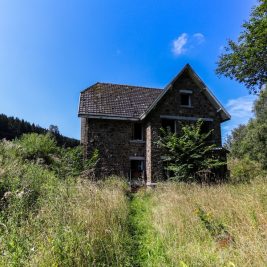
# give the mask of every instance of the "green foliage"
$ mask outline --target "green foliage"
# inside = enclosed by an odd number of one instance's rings
[[[32,133],[30,134],[24,134],[20,139],[13,142],[6,142],[2,141],[0,147],[0,159],[3,158],[2,160],[6,159],[12,159],[16,161],[25,161],[36,163],[55,172],[58,176],[62,179],[69,177],[76,177],[80,175],[84,171],[89,169],[92,170],[91,174],[93,174],[95,165],[96,165],[99,158],[99,154],[98,150],[93,151],[92,156],[88,160],[84,160],[83,157],[82,146],[77,146],[73,148],[67,148],[57,147],[55,139],[52,134],[40,134]],[[4,147],[9,148],[4,150]]]
[[[266,88],[261,91],[261,92],[258,99],[256,100],[254,104],[254,108],[253,109],[256,116],[257,120],[263,122],[267,120],[267,88]]]
[[[56,153],[57,149],[56,142],[52,135],[51,134],[39,135],[35,133],[30,133],[32,134],[24,134],[17,143],[18,143],[21,148],[21,151],[23,158],[31,160],[40,158],[46,160],[48,160],[53,153]]]
[[[160,184],[150,192],[140,191],[130,198],[128,185],[121,179],[115,177],[102,181],[94,182],[76,177],[84,171],[81,148],[69,149],[60,148],[45,150],[39,144],[46,140],[43,136],[31,136],[27,140],[13,142],[0,141],[0,266],[150,266],[235,266],[243,266],[251,261],[256,266],[262,266],[264,261],[266,238],[264,231],[266,223],[266,183],[247,185],[228,185],[209,187],[178,183]],[[24,154],[32,144],[28,142],[32,137],[37,144],[37,152],[44,157],[49,156],[51,160],[47,163],[38,161],[32,154]],[[86,166],[94,166],[98,158],[98,153],[96,150]],[[235,236],[234,246],[229,246],[227,242],[232,240],[228,230]],[[196,207],[203,207],[196,212]],[[222,249],[221,244],[228,245]],[[205,210],[212,211],[212,215]]]
[[[226,231],[226,226],[222,223],[214,219],[211,213],[207,213],[206,211],[199,207],[197,210],[197,214],[199,218],[207,230],[208,230],[212,237],[217,238],[220,236],[224,235],[229,234],[227,230]]]
[[[249,159],[250,158],[244,157],[246,158],[238,159],[230,159],[228,163],[228,164],[230,171],[230,182],[235,183],[248,183],[254,180],[258,177],[264,174],[259,163],[256,162]]]
[[[3,114],[0,114],[0,140],[2,139],[13,140],[17,138],[19,138],[24,134],[33,133],[40,134],[44,134],[51,133],[54,137],[58,145],[62,147],[74,147],[79,145],[79,141],[75,139],[66,137],[60,134],[58,127],[54,125],[50,125],[48,130],[46,129],[34,124],[32,124],[22,119],[22,120],[13,117],[9,117]]]
[[[129,218],[130,230],[132,238],[131,243],[132,266],[159,266],[158,263],[160,257],[162,264],[164,261],[164,266],[168,265],[168,261],[163,243],[159,239],[155,239],[155,230],[150,223],[152,219],[150,215],[151,203],[150,195],[145,193],[141,194],[132,198],[130,205],[130,214]]]
[[[232,131],[231,135],[227,138],[227,146],[231,153],[230,154],[231,157],[240,159],[244,158],[248,158],[253,161],[260,163],[263,169],[267,169],[267,149],[265,149],[267,146],[267,87],[261,93],[258,99],[255,101],[254,106],[255,118],[250,120],[248,124],[240,126]]]
[[[84,169],[83,155],[81,146],[78,146],[74,148],[61,149],[60,154],[60,158],[58,166],[58,171],[60,176],[73,176],[75,177],[81,174],[81,173]]]
[[[99,150],[97,149],[95,149],[92,154],[90,158],[86,160],[85,159],[84,165],[86,166],[83,168],[87,169],[90,169],[95,168],[96,165],[99,160]]]
[[[230,135],[228,135],[224,144],[224,147],[229,150],[231,150],[232,154],[235,155],[239,155],[243,152],[239,151],[241,150],[240,146],[237,146],[233,147],[234,143],[240,142],[244,137],[246,134],[246,125],[241,124],[232,130],[232,131]]]
[[[163,160],[166,166],[166,170],[170,172],[171,179],[179,181],[197,181],[198,177],[197,173],[204,170],[216,168],[226,163],[220,162],[218,158],[214,155],[213,150],[215,147],[214,143],[211,145],[207,143],[207,139],[211,133],[211,131],[205,134],[201,133],[202,121],[198,121],[196,124],[188,125],[183,126],[181,133],[178,137],[175,133],[161,129],[162,135],[158,143],[163,150],[164,159]]]
[[[267,81],[267,37],[267,4],[266,0],[259,0],[259,4],[252,11],[249,21],[243,24],[243,31],[240,35],[237,43],[231,40],[228,41],[228,45],[226,48],[226,53],[220,56],[216,72],[220,75],[224,75],[229,78],[234,79],[244,84],[248,88],[250,92],[258,93]]]
[[[57,169],[56,169],[59,173],[60,176],[65,177],[69,176],[74,177],[76,177],[82,174],[82,173],[90,171],[90,174],[93,175],[95,170],[95,167],[99,159],[99,152],[96,148],[92,153],[91,157],[85,160],[83,158],[83,153],[82,146],[78,146],[74,148],[61,149],[60,152],[60,159],[58,162]]]
[[[81,181],[75,177],[80,175],[84,168],[81,147],[64,149],[54,146],[54,141],[47,135],[36,135],[30,134],[15,142],[0,141],[0,233],[1,237],[0,250],[0,266],[130,266],[128,223],[128,202],[125,194],[126,186],[122,181],[112,181],[93,183],[86,180]],[[98,156],[96,151],[87,166],[91,166]],[[39,161],[40,157],[45,158],[50,157],[49,162]]]

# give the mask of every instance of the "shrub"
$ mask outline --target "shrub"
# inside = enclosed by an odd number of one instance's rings
[[[231,159],[228,161],[228,165],[230,170],[230,181],[234,183],[246,182],[246,183],[250,182],[261,175],[263,172],[259,163],[256,162],[249,159],[249,158],[246,157],[242,159]]]
[[[170,174],[170,179],[178,181],[190,181],[192,182],[201,180],[197,174],[203,171],[214,169],[225,164],[225,162],[220,162],[218,158],[214,154],[213,150],[215,147],[214,143],[211,145],[207,143],[207,139],[210,135],[211,131],[207,133],[203,134],[201,131],[202,123],[203,123],[200,119],[196,124],[188,125],[183,125],[181,133],[179,136],[175,133],[173,133],[168,130],[161,129],[162,135],[159,140],[158,144],[163,150],[165,168]]]
[[[39,135],[35,133],[30,133],[32,134],[24,134],[21,138],[21,139],[17,141],[17,144],[19,144],[21,148],[21,151],[23,158],[31,160],[40,158],[46,160],[44,161],[49,161],[50,159],[51,154],[56,152],[58,149],[56,145],[56,141],[55,140],[51,134],[44,134],[46,135],[41,134]]]
[[[64,148],[60,149],[60,152],[58,156],[59,157],[55,164],[56,166],[56,170],[58,174],[61,178],[69,176],[75,177],[81,174],[81,173],[84,169],[84,165],[82,149],[81,146],[78,146],[74,148],[68,148],[64,149]]]

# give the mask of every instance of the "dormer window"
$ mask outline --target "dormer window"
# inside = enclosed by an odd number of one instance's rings
[[[190,90],[180,90],[180,105],[183,107],[192,107],[192,98],[191,100],[192,91]]]

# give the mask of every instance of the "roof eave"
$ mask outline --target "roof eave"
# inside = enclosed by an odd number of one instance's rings
[[[116,120],[133,121],[140,121],[140,119],[138,118],[131,117],[119,116],[115,114],[100,114],[84,113],[80,113],[79,112],[78,117],[83,118],[95,119],[99,119]]]

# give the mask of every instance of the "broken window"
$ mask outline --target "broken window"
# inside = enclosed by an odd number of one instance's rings
[[[162,128],[167,131],[168,130],[172,132],[173,133],[175,133],[175,120],[167,119],[162,119]]]
[[[181,106],[184,106],[191,107],[191,95],[189,95],[191,94],[181,93],[180,97],[181,101]]]
[[[143,140],[143,127],[141,123],[135,123],[134,125],[133,123],[132,139],[135,140]]]

